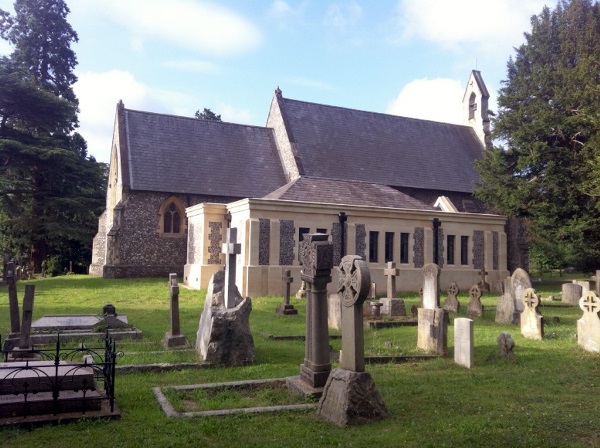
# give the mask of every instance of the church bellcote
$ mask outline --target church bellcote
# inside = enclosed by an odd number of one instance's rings
[[[474,70],[470,74],[463,100],[463,116],[464,124],[472,127],[484,146],[488,148],[491,144],[490,137],[490,122],[488,114],[488,107],[489,93],[481,75],[480,71]]]

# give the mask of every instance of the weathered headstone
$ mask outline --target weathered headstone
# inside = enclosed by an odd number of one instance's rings
[[[169,294],[170,312],[169,316],[170,330],[165,335],[163,341],[163,345],[167,348],[180,347],[188,345],[185,335],[181,333],[180,325],[179,306],[179,288],[176,273],[169,273]]]
[[[448,294],[445,300],[444,305],[444,309],[450,313],[450,312],[454,313],[458,313],[460,307],[460,303],[458,300],[459,289],[456,282],[452,282],[448,289]]]
[[[473,320],[468,318],[456,318],[454,321],[454,357],[455,363],[468,368],[473,367],[474,353],[474,331]]]
[[[384,273],[387,277],[387,297],[379,300],[382,303],[381,314],[389,317],[402,316],[406,316],[406,307],[403,299],[395,297],[397,292],[396,289],[396,278],[398,275],[399,271],[396,267],[395,262],[387,262],[387,268],[384,269]]]
[[[580,299],[579,306],[583,311],[583,315],[577,322],[577,344],[587,351],[600,353],[600,318],[598,313],[600,312],[600,298],[592,291],[590,291]]]
[[[227,242],[222,244],[222,252],[226,255],[225,276],[226,286],[224,292],[224,302],[226,308],[233,308],[235,300],[234,301],[235,292],[237,288],[236,283],[236,255],[241,254],[241,244],[237,242],[237,228],[227,228]]]
[[[484,308],[480,300],[482,294],[478,285],[473,285],[470,290],[469,294],[470,298],[467,309],[467,316],[471,319],[475,317],[482,317]]]
[[[544,332],[543,331],[543,317],[538,313],[537,308],[539,304],[539,299],[533,288],[527,288],[523,294],[522,298],[522,302],[524,306],[524,310],[521,314],[521,333],[526,338],[539,340],[543,339]]]
[[[340,273],[338,293],[341,297],[342,305],[342,349],[341,368],[334,369],[329,376],[318,406],[318,415],[340,426],[353,425],[384,418],[388,414],[384,403],[377,390],[371,376],[364,368],[364,340],[362,310],[362,305],[367,296],[370,284],[370,274],[367,266],[360,256],[350,255],[343,258],[340,265]]]
[[[7,283],[9,304],[9,308],[11,327],[11,332],[9,338],[17,338],[20,333],[20,319],[19,308],[16,284],[16,272],[14,263],[9,262],[7,266]]]
[[[305,352],[304,362],[301,366],[300,376],[288,378],[287,383],[290,390],[297,392],[309,394],[316,394],[320,392],[314,389],[323,388],[331,371],[327,317],[327,284],[331,282],[331,270],[333,266],[333,244],[328,241],[328,234],[306,234],[300,246],[300,258],[302,266],[302,278],[306,283],[306,319]]]
[[[229,299],[233,301],[234,308],[225,308],[224,293],[226,288],[225,273],[222,269],[214,274],[209,282],[203,311],[200,318],[196,344],[196,349],[204,361],[217,365],[230,366],[239,366],[254,363],[254,344],[249,322],[249,318],[252,307],[250,297],[243,299],[236,286]]]
[[[29,284],[25,286],[25,290],[23,302],[23,313],[21,327],[19,349],[24,350],[28,350],[32,349],[31,338],[31,331],[33,312],[35,290],[35,286]]]
[[[574,283],[564,283],[562,286],[562,302],[574,305],[578,305],[580,300],[583,295],[583,289],[581,285]]]
[[[591,289],[590,286],[590,281],[574,280],[572,282],[581,286],[582,288],[582,296],[586,295]]]
[[[506,358],[510,360],[514,360],[514,355],[513,351],[515,344],[510,334],[506,332],[503,332],[498,336],[497,341],[499,348],[498,356],[502,358]]]
[[[439,268],[436,264],[430,263],[424,266],[422,270],[423,274],[423,307],[418,309],[418,331],[417,348],[429,352],[433,352],[445,356],[447,353],[447,337],[448,315],[446,310],[439,308]]]
[[[290,288],[293,281],[290,270],[285,270],[282,277],[284,302],[275,310],[278,315],[296,315],[298,312],[290,302]]]
[[[532,284],[531,279],[528,273],[524,269],[518,268],[513,272],[513,274],[511,277],[511,289],[513,297],[515,301],[515,308],[519,313],[523,311],[524,305],[521,299],[526,289],[532,288]]]
[[[376,288],[376,283],[374,282],[372,282],[368,298],[372,300],[376,300],[377,299]]]
[[[517,315],[520,320],[520,315],[514,311],[516,311],[515,300],[512,294],[511,278],[510,277],[502,281],[504,282],[504,291],[497,302],[495,318],[495,322],[517,325],[518,323],[516,319]]]
[[[306,297],[306,284],[302,279],[299,290],[296,293],[296,297],[297,299],[301,299]]]

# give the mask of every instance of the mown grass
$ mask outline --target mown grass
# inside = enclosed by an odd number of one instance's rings
[[[152,387],[284,377],[298,374],[304,355],[304,343],[300,341],[279,341],[266,338],[262,334],[303,334],[305,311],[304,301],[291,299],[299,315],[282,317],[274,314],[281,297],[254,297],[251,322],[256,348],[256,362],[252,367],[192,369],[161,373],[119,373],[117,379],[117,402],[123,418],[112,421],[82,421],[66,425],[0,429],[0,447],[81,447],[99,444],[114,447],[185,447],[190,446],[243,447],[372,447],[587,447],[600,446],[600,383],[599,356],[581,350],[576,343],[576,322],[582,314],[578,307],[542,305],[541,310],[546,319],[546,337],[542,342],[523,339],[518,328],[494,323],[494,310],[485,310],[483,318],[475,318],[475,368],[461,368],[453,363],[453,326],[449,327],[449,358],[429,361],[367,366],[388,408],[389,416],[381,422],[341,429],[321,420],[314,411],[176,419],[166,418],[152,393]],[[144,332],[144,340],[118,342],[118,349],[125,352],[118,364],[199,361],[194,351],[162,352],[161,340],[168,327],[168,291],[166,279],[106,280],[83,276],[70,276],[33,281],[36,287],[34,318],[49,314],[99,313],[105,303],[113,303],[119,313],[127,313],[130,322]],[[365,354],[416,354],[416,327],[365,329]],[[204,293],[180,288],[181,329],[193,345],[204,300]],[[509,331],[516,343],[514,363],[497,357],[496,337],[503,331]],[[536,285],[539,295],[559,294],[560,281],[543,282]],[[7,334],[9,329],[8,306],[5,299],[0,301],[0,334]],[[481,299],[488,308],[495,306],[497,297],[488,294]],[[404,295],[408,309],[419,300],[416,294]],[[467,293],[459,295],[462,316],[466,314]],[[340,348],[340,340],[331,340],[334,351]],[[19,282],[19,295],[22,299],[24,282]],[[0,297],[7,297],[5,288],[0,288]],[[556,315],[558,323],[551,322]]]

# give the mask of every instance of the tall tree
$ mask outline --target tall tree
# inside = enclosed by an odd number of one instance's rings
[[[531,31],[525,34],[526,41],[507,63],[507,78],[499,92],[497,117],[493,121],[493,139],[501,144],[487,152],[476,165],[481,178],[475,194],[502,213],[524,219],[528,223],[532,258],[540,264],[550,265],[572,263],[581,268],[594,268],[600,266],[600,202],[587,181],[600,171],[594,171],[593,161],[600,147],[600,10],[597,2],[586,0],[563,0],[552,10],[546,7],[531,19]],[[561,257],[545,249],[549,241],[560,248]]]
[[[211,110],[205,107],[201,113],[198,109],[195,113],[195,118],[200,119],[212,121],[222,121],[221,119],[221,115],[216,114]]]
[[[4,212],[0,215],[0,244],[15,252],[29,249],[35,268],[49,255],[82,254],[89,250],[96,225],[96,218],[103,206],[106,167],[87,155],[87,146],[83,137],[73,131],[77,125],[77,100],[71,88],[76,79],[72,71],[76,64],[76,58],[69,44],[78,38],[65,18],[69,11],[63,0],[15,0],[15,16],[0,10],[0,35],[14,45],[14,51],[9,58],[0,58],[0,203]]]

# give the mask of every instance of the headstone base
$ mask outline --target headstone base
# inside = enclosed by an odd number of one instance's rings
[[[189,345],[187,338],[183,334],[177,335],[173,335],[169,332],[167,332],[164,337],[162,343],[165,348],[170,349],[170,348],[185,347]]]
[[[406,311],[406,307],[403,299],[399,298],[383,298],[378,301],[382,303],[381,314],[385,316],[394,317],[404,317],[407,315]]]
[[[279,315],[296,315],[298,314],[298,310],[296,310],[292,304],[287,304],[283,303],[277,308],[276,309],[276,314]]]
[[[387,416],[387,410],[370,374],[366,372],[356,372],[345,369],[337,368],[332,370],[324,389],[319,404],[317,414],[340,427],[344,427],[348,425],[355,425],[383,419]]]
[[[297,395],[301,395],[307,398],[313,399],[317,399],[321,397],[323,392],[324,387],[314,387],[302,379],[300,375],[286,378],[286,385],[290,393]]]
[[[448,314],[446,310],[439,308],[432,309],[418,308],[418,333],[417,348],[429,353],[435,353],[443,356],[447,356],[447,342],[448,318]]]

